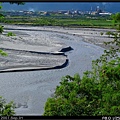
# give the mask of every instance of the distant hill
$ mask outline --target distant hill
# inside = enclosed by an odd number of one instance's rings
[[[1,4],[3,5],[3,10],[26,10],[41,11],[50,11],[55,10],[53,11],[58,10],[75,10],[88,11],[93,10],[94,12],[98,5],[99,7],[99,8],[103,9],[108,12],[117,13],[115,12],[120,12],[120,2],[26,2],[25,5],[19,5],[19,6],[15,4],[12,5],[6,2]]]

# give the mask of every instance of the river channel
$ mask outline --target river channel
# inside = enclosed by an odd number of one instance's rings
[[[89,43],[83,42],[83,38],[79,36],[76,36],[65,33],[54,32],[46,31],[38,31],[36,32],[41,32],[44,34],[48,34],[54,38],[54,40],[62,42],[65,46],[70,46],[74,49],[65,53],[69,62],[66,67],[65,67],[58,69],[44,70],[17,72],[0,73],[0,95],[4,97],[7,101],[8,102],[12,101],[16,104],[16,108],[15,111],[17,115],[42,115],[44,111],[44,106],[47,99],[47,98],[52,96],[54,92],[57,85],[59,85],[62,76],[69,75],[73,76],[75,73],[79,73],[82,78],[82,76],[84,71],[92,69],[91,68],[91,61],[97,58],[102,54],[104,49],[98,46]],[[35,32],[37,31],[32,31]]]

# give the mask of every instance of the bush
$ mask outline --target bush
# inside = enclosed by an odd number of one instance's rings
[[[45,109],[44,116],[85,116],[112,115],[119,115],[120,111],[120,100],[119,102],[120,96],[120,58],[118,61],[112,60],[114,61],[111,61],[107,64],[102,65],[98,74],[92,71],[86,71],[83,76],[82,79],[80,78],[79,74],[75,74],[74,77],[72,77],[68,75],[62,78],[62,81],[61,81],[59,86],[57,86],[54,96],[54,97],[48,99],[45,105]]]
[[[3,33],[4,29],[3,31],[3,26],[0,26],[0,33]]]
[[[2,50],[0,48],[0,55],[5,56],[9,55],[8,54]]]
[[[106,36],[107,34],[110,38],[110,36],[112,33],[113,32],[110,31],[106,32]]]
[[[101,34],[100,32],[101,36],[105,33],[101,32]]]
[[[8,32],[7,36],[9,37],[10,36],[17,36],[13,33],[11,32]]]
[[[13,116],[15,114],[14,110],[14,106],[13,102],[7,103],[6,104],[5,98],[4,100],[1,96],[0,98],[0,116]]]

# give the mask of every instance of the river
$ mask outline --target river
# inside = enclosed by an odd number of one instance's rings
[[[53,36],[56,40],[60,41],[66,45],[70,46],[74,49],[70,51],[65,53],[66,54],[68,59],[69,59],[69,64],[65,67],[60,69],[46,70],[20,72],[0,73],[0,95],[4,97],[5,98],[7,102],[9,102],[13,100],[16,105],[16,107],[15,111],[17,115],[42,115],[44,111],[44,106],[46,101],[48,97],[51,97],[54,92],[57,85],[59,85],[60,79],[61,81],[62,76],[69,75],[73,76],[75,73],[79,73],[82,78],[82,76],[84,71],[92,69],[91,68],[91,61],[97,58],[102,54],[104,49],[98,46],[84,42],[81,40],[84,38],[77,36],[72,35],[65,33],[66,34],[55,32],[50,32],[46,33],[49,34]]]

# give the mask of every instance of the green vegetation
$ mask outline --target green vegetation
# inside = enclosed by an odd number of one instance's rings
[[[62,78],[62,81],[60,82],[60,86],[57,86],[55,93],[55,96],[52,98],[48,98],[48,99],[45,105],[45,109],[44,116],[86,116],[113,115],[119,115],[120,111],[120,100],[119,102],[120,96],[120,70],[120,59],[119,61],[119,65],[115,65],[113,64],[117,61],[111,61],[107,64],[106,65],[102,65],[98,74],[98,75],[93,72],[94,71],[89,72],[85,72],[83,78],[82,76],[82,80],[78,74],[75,74],[74,77],[72,77],[68,75]]]
[[[114,44],[117,46],[113,47],[112,47],[108,50],[104,50],[104,53],[99,59],[92,61],[92,69],[93,70],[84,72],[83,76],[84,77],[80,78],[79,74],[75,74],[72,78],[70,75],[63,77],[61,81],[59,86],[57,86],[53,97],[52,98],[48,98],[46,103],[45,104],[44,112],[44,116],[118,116],[120,113],[120,62],[120,56],[117,54],[120,53],[120,35],[119,30],[120,32],[119,23],[117,26],[118,31],[114,33],[112,32],[107,33],[107,35],[113,35],[111,36],[115,39],[114,40],[109,42],[105,42],[106,45],[110,44]],[[116,17],[112,18],[116,20]]]
[[[120,13],[115,13],[117,14],[112,15],[113,22],[116,27],[117,25],[117,28],[120,32]]]
[[[7,34],[8,38],[10,36],[16,36],[14,33],[10,32],[8,32]]]
[[[103,35],[105,33],[101,32],[100,34]]]
[[[3,31],[3,26],[0,26],[0,33],[2,34],[4,30]]]
[[[0,48],[0,55],[5,56],[9,55],[8,54],[2,50]]]
[[[4,100],[1,96],[0,98],[0,116],[13,116],[15,114],[14,110],[14,106],[13,102],[7,103],[6,104],[5,98]]]
[[[29,17],[23,16],[11,16],[7,17],[7,16],[2,20],[1,21],[1,22],[11,24],[21,25],[25,25],[42,26],[55,26],[72,27],[89,27],[106,28],[113,28],[114,23],[112,22],[114,21],[112,21],[110,16],[104,17],[98,16],[94,17],[82,16],[77,16],[73,17],[63,16],[60,17],[56,16],[47,16],[49,17],[43,16],[30,17],[28,16]]]
[[[111,31],[107,31],[106,34],[107,36],[108,34],[109,38],[112,33]]]

